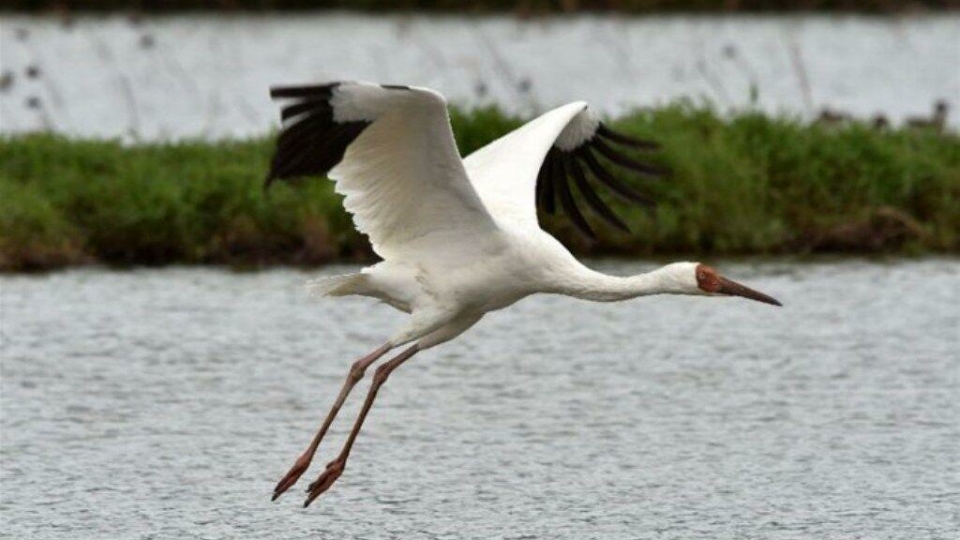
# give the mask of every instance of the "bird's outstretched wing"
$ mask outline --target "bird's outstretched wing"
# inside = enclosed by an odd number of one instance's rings
[[[619,167],[642,176],[655,177],[666,173],[663,169],[639,162],[624,153],[625,149],[654,150],[660,147],[655,143],[638,139],[616,132],[605,125],[580,101],[556,108],[468,156],[464,162],[471,180],[494,219],[537,227],[537,208],[553,215],[559,206],[577,228],[590,238],[595,238],[594,232],[574,198],[574,187],[588,207],[600,218],[621,230],[628,231],[628,227],[597,194],[596,186],[601,185],[627,201],[652,207],[653,201],[636,188],[622,181],[611,172],[612,167]]]
[[[467,177],[452,134],[445,99],[429,89],[350,82],[339,82],[326,85],[272,88],[271,97],[288,102],[281,108],[282,128],[266,182],[297,177],[327,175],[336,182],[336,191],[345,196],[343,207],[352,214],[357,229],[368,236],[375,251],[383,258],[423,255],[423,249],[437,251],[436,244],[447,241],[469,245],[471,239],[498,229]]]

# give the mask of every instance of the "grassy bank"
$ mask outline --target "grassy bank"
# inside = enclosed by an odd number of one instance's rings
[[[669,253],[726,254],[894,251],[960,253],[960,136],[921,130],[878,131],[866,125],[813,126],[751,113],[724,120],[708,109],[676,105],[612,120],[622,131],[661,141],[665,149],[655,158],[674,172],[651,187],[659,203],[655,213],[624,209],[634,234],[626,235],[598,225],[601,241],[589,244],[562,220],[547,219],[546,227],[579,253],[637,256]],[[49,134],[0,138],[0,267],[6,270],[27,270],[90,262],[117,264],[212,263],[245,264],[316,264],[330,261],[371,259],[366,241],[354,231],[328,181],[312,180],[292,186],[280,185],[264,193],[261,186],[272,146],[272,138],[235,142],[191,142],[126,146],[116,142],[71,140]],[[465,154],[522,123],[490,109],[454,114],[455,135]]]

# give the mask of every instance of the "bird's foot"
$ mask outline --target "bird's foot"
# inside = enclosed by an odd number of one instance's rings
[[[301,476],[308,468],[311,462],[311,457],[306,455],[301,455],[290,470],[286,474],[278,483],[275,488],[271,500],[274,501],[282,495],[286,491],[296,483]]]
[[[304,503],[304,508],[308,507],[315,499],[330,488],[333,484],[342,474],[346,464],[346,460],[342,458],[337,458],[326,466],[325,470],[307,489],[308,495]]]

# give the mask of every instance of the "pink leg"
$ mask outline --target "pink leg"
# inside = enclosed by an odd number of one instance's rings
[[[275,487],[272,500],[276,499],[297,482],[301,475],[307,470],[320,443],[353,387],[363,376],[367,368],[391,349],[390,345],[384,345],[366,356],[362,357],[353,364],[339,395],[323,423],[305,452],[298,458],[293,466]]]
[[[380,388],[388,378],[391,372],[419,351],[419,346],[415,344],[394,358],[382,365],[377,369],[362,409],[342,450],[338,457],[328,464],[324,472],[308,488],[308,496],[303,506],[306,507],[321,494],[330,488],[342,473],[353,444],[372,405]]]

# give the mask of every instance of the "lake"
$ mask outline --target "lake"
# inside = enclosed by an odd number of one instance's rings
[[[960,259],[877,260],[720,260],[720,271],[783,300],[783,309],[736,299],[657,297],[616,304],[592,304],[554,296],[535,296],[487,318],[458,340],[426,352],[396,371],[381,393],[341,480],[307,510],[301,509],[302,491],[339,447],[365,393],[366,381],[356,388],[307,475],[277,503],[270,503],[271,489],[306,445],[355,358],[373,348],[401,322],[402,315],[366,299],[313,300],[304,296],[301,285],[309,277],[347,270],[341,266],[312,271],[282,269],[245,273],[216,269],[179,268],[121,271],[94,269],[2,277],[2,532],[9,539],[468,538],[675,539],[954,538],[960,524]],[[620,275],[653,269],[653,262],[593,261],[592,266]]]
[[[260,136],[279,124],[279,113],[267,94],[271,85],[350,79],[428,86],[443,92],[454,103],[469,107],[494,103],[526,116],[574,100],[585,100],[604,113],[615,114],[685,98],[726,111],[752,109],[812,120],[824,107],[869,119],[880,112],[895,125],[910,117],[928,117],[937,99],[950,105],[949,125],[960,129],[960,15],[948,12],[921,16],[878,17],[845,15],[699,16],[679,15],[640,17],[588,16],[549,17],[526,20],[508,16],[475,17],[330,13],[228,16],[195,14],[138,18],[83,16],[68,20],[0,14],[0,65],[10,82],[0,89],[0,133],[14,133],[42,129],[86,137],[121,137],[129,141]]]

